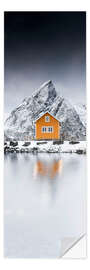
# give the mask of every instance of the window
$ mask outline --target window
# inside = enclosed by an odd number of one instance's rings
[[[46,127],[42,127],[42,132],[45,133],[46,133],[47,129]]]
[[[49,116],[45,116],[45,122],[50,122],[50,117]]]
[[[53,126],[49,126],[47,127],[43,126],[42,129],[42,133],[52,133],[53,131]]]
[[[48,127],[48,131],[46,132],[51,133],[53,132],[53,128],[54,127],[50,126]]]

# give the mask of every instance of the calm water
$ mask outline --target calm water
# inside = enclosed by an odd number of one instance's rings
[[[4,228],[5,232],[4,239],[4,246],[5,256],[12,257],[39,257],[41,258],[56,257],[60,256],[62,246],[61,244],[61,240],[67,238],[80,237],[85,231],[85,209],[86,163],[86,159],[85,155],[69,154],[40,154],[36,155],[26,154],[16,154],[13,153],[5,155],[4,176],[5,181],[4,184],[4,211],[5,215],[4,222]]]

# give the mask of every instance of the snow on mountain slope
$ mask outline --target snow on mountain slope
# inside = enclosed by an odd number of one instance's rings
[[[78,113],[81,120],[84,126],[86,127],[86,105],[84,104],[79,104],[75,105],[75,108],[77,112]]]
[[[85,126],[81,118],[81,116],[79,116],[78,110],[67,100],[63,97],[59,96],[58,95],[52,82],[53,81],[49,81],[45,83],[36,91],[34,93],[31,97],[27,98],[25,98],[21,104],[15,109],[12,111],[10,115],[5,122],[5,138],[7,138],[19,140],[25,140],[26,137],[29,136],[29,138],[33,138],[34,134],[34,121],[39,117],[45,112],[47,111],[51,112],[54,116],[58,118],[61,124],[61,135],[62,135],[64,139],[69,140],[74,139],[85,140],[86,130]]]

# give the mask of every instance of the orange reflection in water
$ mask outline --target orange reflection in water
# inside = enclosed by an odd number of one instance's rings
[[[36,164],[34,168],[34,176],[39,176],[37,175],[42,176],[48,176],[52,179],[55,178],[56,175],[60,173],[61,173],[62,169],[62,160],[54,161],[50,164],[47,164],[43,162],[45,161],[38,160],[36,163]]]

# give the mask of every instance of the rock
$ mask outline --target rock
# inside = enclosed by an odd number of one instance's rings
[[[20,149],[18,148],[14,149],[16,150],[16,153],[20,153]]]
[[[32,150],[30,151],[34,152],[38,152],[38,148],[36,147],[34,147],[30,149]]]
[[[4,149],[4,153],[9,152],[9,149],[11,149],[7,146],[5,146]]]
[[[9,147],[9,152],[13,153],[15,150],[12,146],[10,149]]]
[[[25,148],[25,153],[30,153],[32,151],[28,148]]]
[[[7,144],[7,142],[4,142],[4,146],[8,145]]]
[[[10,146],[16,147],[18,144],[18,142],[14,141],[10,141]]]
[[[77,141],[70,141],[69,144],[79,144],[81,142]]]
[[[20,151],[20,153],[24,153],[25,151],[25,149],[21,148]]]
[[[77,149],[76,152],[78,154],[83,154],[84,152],[84,151],[80,149],[81,150]]]
[[[32,143],[28,142],[25,142],[22,146],[26,147],[30,145]]]
[[[47,144],[47,141],[43,142],[42,140],[41,142],[37,142],[37,145],[40,145]]]
[[[60,140],[55,140],[57,141],[53,141],[53,145],[59,145],[64,143],[64,141]]]

